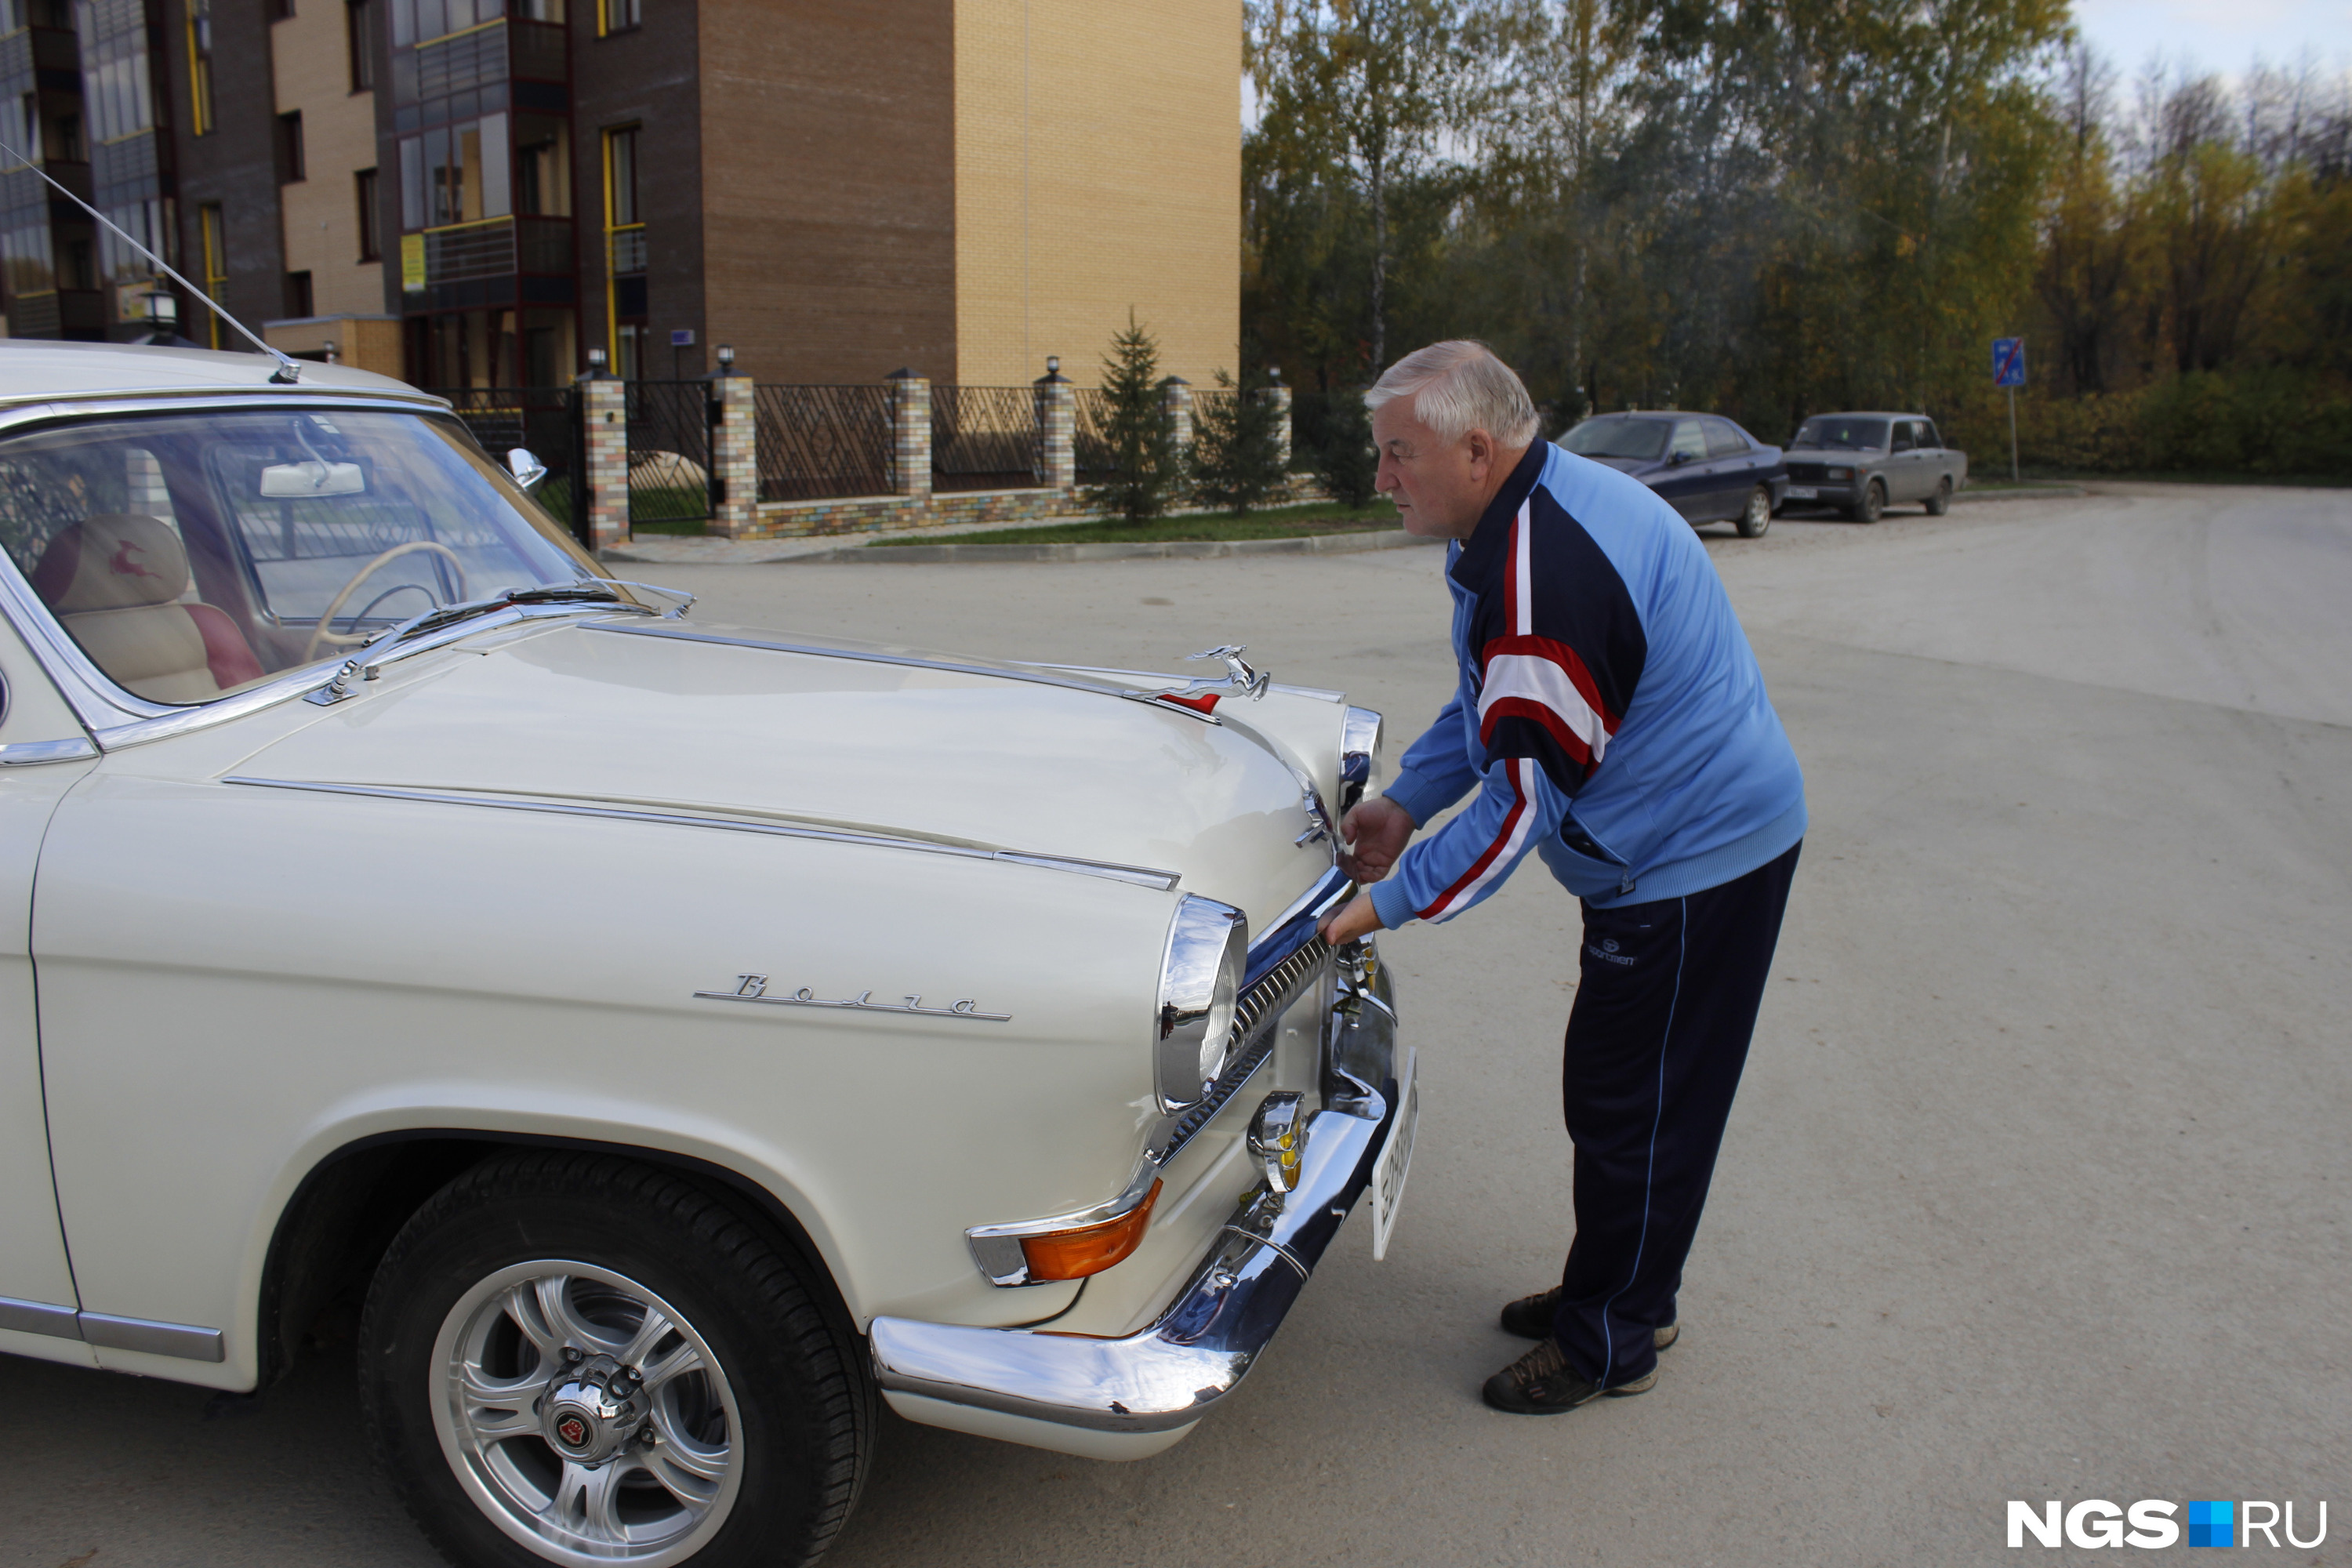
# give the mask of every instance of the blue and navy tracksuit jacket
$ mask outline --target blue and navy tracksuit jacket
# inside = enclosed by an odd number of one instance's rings
[[[1773,860],[1802,838],[1807,821],[1800,769],[1717,575],[1688,523],[1643,483],[1540,441],[1523,458],[1470,537],[1447,549],[1458,688],[1434,724],[1406,751],[1387,795],[1421,825],[1474,790],[1477,798],[1436,833],[1412,845],[1371,895],[1384,926],[1449,919],[1493,893],[1531,847],[1567,889],[1598,908],[1675,898],[1723,884]]]

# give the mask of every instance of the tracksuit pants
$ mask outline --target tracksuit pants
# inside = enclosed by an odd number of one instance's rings
[[[1598,910],[1585,904],[1580,986],[1566,1031],[1563,1074],[1566,1126],[1573,1143],[1574,1238],[1567,1258],[1555,1332],[1578,1374],[1613,1386],[1643,1377],[1656,1364],[1652,1330],[1676,1321],[1676,1296],[1751,1037],[1801,845],[1735,880],[1688,897]]]

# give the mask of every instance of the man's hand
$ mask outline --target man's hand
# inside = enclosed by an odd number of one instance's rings
[[[1360,893],[1349,902],[1319,922],[1318,929],[1324,939],[1335,947],[1381,928],[1381,919],[1369,894]]]
[[[1337,859],[1341,869],[1360,884],[1381,880],[1392,868],[1416,828],[1409,813],[1382,796],[1365,800],[1346,813],[1339,826],[1343,846]]]

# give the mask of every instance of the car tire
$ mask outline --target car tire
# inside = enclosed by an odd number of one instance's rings
[[[1745,509],[1736,521],[1738,536],[1748,539],[1761,538],[1769,529],[1772,517],[1770,496],[1768,488],[1759,485],[1750,491]]]
[[[370,1436],[397,1495],[436,1549],[465,1565],[740,1568],[810,1563],[846,1521],[862,1485],[876,1420],[875,1393],[853,1336],[831,1325],[792,1249],[705,1190],[673,1174],[612,1156],[530,1152],[492,1160],[450,1182],[405,1224],[373,1275],[361,1325],[361,1394]]]
[[[1926,501],[1926,510],[1928,516],[1940,516],[1948,514],[1951,504],[1953,492],[1951,481],[1948,476],[1939,479],[1937,489]]]
[[[1873,525],[1882,518],[1885,503],[1885,491],[1881,481],[1873,479],[1867,483],[1862,500],[1849,511],[1853,521]]]

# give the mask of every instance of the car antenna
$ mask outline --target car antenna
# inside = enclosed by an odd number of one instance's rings
[[[137,240],[6,142],[0,140],[0,153],[4,153],[73,202],[166,275],[194,296],[257,348],[278,363],[268,380],[278,384],[299,382],[300,363],[252,331],[207,295]]]

